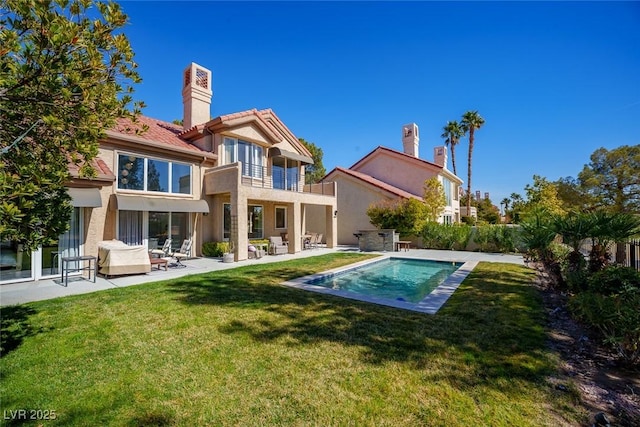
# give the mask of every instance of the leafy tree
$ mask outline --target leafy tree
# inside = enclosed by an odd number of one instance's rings
[[[75,164],[84,178],[95,174],[91,162],[98,153],[98,142],[104,135],[104,129],[114,126],[117,117],[128,117],[134,120],[143,103],[132,104],[132,85],[140,81],[133,58],[133,52],[125,35],[119,31],[128,20],[117,4],[110,2],[93,3],[89,0],[0,0],[0,109],[2,116],[0,127],[0,239],[14,241],[28,250],[55,240],[66,230],[72,209],[64,185],[69,178],[69,163]]]
[[[580,250],[582,243],[587,239],[593,236],[596,225],[595,217],[593,214],[578,212],[572,212],[563,216],[555,216],[553,219],[553,228],[555,232],[562,236],[563,242],[571,247],[572,251],[568,256],[568,269],[569,273],[574,273],[580,271],[584,263],[584,258]]]
[[[600,148],[591,155],[589,164],[585,166],[578,176],[581,185],[585,192],[593,197],[597,206],[605,207],[614,212],[629,212],[640,213],[640,145],[630,146],[625,145],[611,150]]]
[[[531,211],[535,208],[540,208],[552,215],[562,215],[566,213],[560,200],[557,194],[557,187],[545,178],[534,174],[533,179],[533,184],[527,184],[525,188],[527,199],[525,205],[525,212]]]
[[[511,205],[511,209],[509,212],[509,216],[514,223],[519,223],[522,217],[522,213],[524,210],[525,202],[523,198],[520,194],[514,192],[510,194]]]
[[[446,125],[443,128],[443,132],[441,137],[445,139],[445,145],[450,147],[451,151],[451,155],[453,171],[454,175],[457,175],[456,169],[455,152],[455,148],[458,144],[460,139],[465,133],[460,124],[456,121],[448,121]]]
[[[425,180],[423,190],[424,190],[423,199],[428,221],[436,222],[442,213],[446,205],[446,199],[443,186],[440,182],[437,177],[433,177]]]
[[[424,225],[427,221],[428,214],[424,203],[417,199],[411,198],[407,199],[399,199],[383,201],[372,204],[367,210],[367,215],[369,216],[371,224],[381,229],[394,229],[402,236],[416,236],[421,234]]]
[[[326,174],[326,170],[323,164],[323,150],[312,142],[307,141],[302,138],[297,139],[311,152],[314,163],[313,165],[306,165],[305,172],[305,183],[308,184],[320,182],[320,181]]]
[[[502,199],[500,203],[503,207],[504,205],[504,211],[505,215],[508,210],[510,203],[511,202],[509,198],[506,197]]]
[[[593,198],[587,193],[583,189],[579,181],[571,177],[563,177],[552,183],[555,185],[557,192],[557,196],[561,201],[563,209],[567,211],[575,210],[584,212],[591,211],[595,204]]]
[[[484,198],[477,202],[476,204],[478,219],[484,222],[491,224],[498,224],[500,221],[500,214],[499,210],[492,202],[489,198]]]
[[[471,195],[472,159],[472,154],[474,146],[475,130],[479,129],[484,125],[485,121],[478,113],[477,111],[468,111],[463,114],[461,122],[461,126],[464,133],[469,135],[468,165],[467,195]],[[470,212],[471,203],[470,198],[467,198],[467,214],[471,213]]]
[[[535,207],[521,224],[522,234],[522,239],[527,246],[529,253],[533,259],[540,260],[549,266],[553,261],[553,255],[550,250],[550,246],[556,235],[551,218],[550,214],[540,207]]]

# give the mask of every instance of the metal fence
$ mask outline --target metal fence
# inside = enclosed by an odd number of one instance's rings
[[[278,170],[272,169],[269,175],[269,169],[265,166],[259,166],[242,164],[242,184],[260,188],[277,189],[296,192],[301,192],[335,196],[334,186],[334,182],[329,182],[313,184],[304,184],[303,176],[291,170]]]
[[[621,245],[624,245],[625,259],[624,266],[631,267],[640,272],[640,240],[632,240],[628,242]]]

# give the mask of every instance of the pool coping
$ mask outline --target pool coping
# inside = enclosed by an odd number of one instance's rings
[[[332,289],[307,283],[314,280],[318,280],[370,264],[380,262],[390,258],[416,260],[416,258],[393,255],[381,255],[383,256],[362,261],[337,268],[283,282],[280,284],[289,287],[361,301],[395,308],[430,314],[436,314],[462,282],[474,269],[478,265],[478,261],[448,261],[463,263],[460,267],[424,298],[417,303],[364,295],[346,291]]]

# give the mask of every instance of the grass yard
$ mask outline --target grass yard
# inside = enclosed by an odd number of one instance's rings
[[[4,426],[24,422],[7,420],[11,410],[55,411],[56,421],[33,420],[33,425],[125,425],[218,425],[525,426],[577,425],[585,420],[574,394],[558,391],[545,379],[556,371],[558,362],[545,346],[544,313],[536,290],[529,286],[534,272],[516,265],[481,263],[437,315],[420,314],[279,286],[280,282],[368,258],[365,254],[332,254],[278,263],[249,266],[167,281],[17,306],[2,308],[2,346],[0,392]]]

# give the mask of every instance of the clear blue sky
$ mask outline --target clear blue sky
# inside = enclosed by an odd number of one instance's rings
[[[576,177],[595,149],[640,144],[640,3],[632,2],[177,2],[120,2],[131,21],[124,30],[132,44],[143,81],[136,89],[135,98],[146,102],[145,115],[169,121],[182,117],[181,72],[191,61],[213,70],[212,116],[255,108],[272,108],[294,134],[322,147],[327,171],[337,166],[348,167],[379,145],[401,150],[401,126],[414,121],[420,128],[420,157],[433,160],[433,146],[442,145],[442,128],[448,120],[458,120],[466,110],[478,110],[487,122],[476,134],[472,170],[472,191],[489,192],[495,205],[515,191],[522,194],[535,173],[553,180],[566,176]],[[465,137],[456,150],[458,174],[466,183],[468,141]]]

